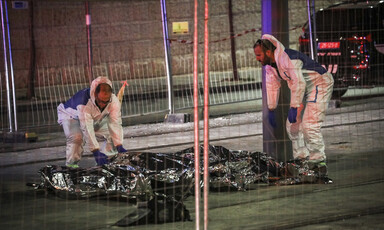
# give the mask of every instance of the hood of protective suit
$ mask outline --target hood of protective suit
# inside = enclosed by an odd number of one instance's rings
[[[112,85],[112,83],[108,78],[104,76],[99,76],[101,77],[98,77],[92,81],[90,89],[90,97],[93,103],[95,103],[95,91],[98,85],[105,83],[106,84],[110,85],[110,86],[113,90]]]
[[[279,62],[278,57],[280,57],[280,53],[281,54],[283,53],[285,49],[284,45],[273,36],[268,34],[264,34],[262,37],[262,39],[265,39],[270,41],[276,48],[276,50],[274,52],[275,61],[278,63]]]

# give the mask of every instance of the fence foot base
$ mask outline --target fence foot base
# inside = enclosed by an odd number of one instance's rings
[[[341,106],[341,100],[330,100],[328,106],[328,108],[340,108]]]
[[[11,132],[3,133],[3,142],[6,143],[11,143],[28,142],[33,142],[37,141],[38,137],[37,137],[36,133],[32,132],[22,132],[19,131],[15,132]]]
[[[190,114],[179,113],[177,114],[166,114],[164,122],[167,123],[185,123],[190,122]]]

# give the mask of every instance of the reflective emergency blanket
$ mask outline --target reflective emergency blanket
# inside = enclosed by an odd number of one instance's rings
[[[149,214],[152,206],[161,205],[171,207],[172,217],[159,218],[157,214],[153,215],[157,222],[179,221],[189,219],[189,214],[182,202],[194,192],[194,173],[195,169],[194,154],[194,147],[173,153],[132,152],[120,153],[112,157],[109,164],[97,167],[72,169],[65,166],[49,165],[40,170],[41,182],[35,187],[46,189],[54,192],[59,196],[66,198],[88,198],[97,196],[116,197],[122,197],[140,202],[148,202],[147,208],[138,210],[143,215]],[[246,190],[251,184],[262,183],[284,185],[319,181],[320,177],[315,171],[303,168],[295,162],[279,163],[264,153],[260,152],[239,150],[230,150],[224,147],[209,145],[209,163],[210,189],[224,188],[238,190]],[[203,174],[203,147],[200,146],[200,173]],[[120,226],[126,226],[136,221],[129,218],[120,221]],[[203,176],[199,185],[203,186]],[[141,215],[135,213],[136,217]]]

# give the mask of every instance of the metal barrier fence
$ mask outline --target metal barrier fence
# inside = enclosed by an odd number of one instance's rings
[[[103,2],[89,2],[92,19],[90,26],[92,33],[92,67],[93,77],[107,76],[113,81],[116,94],[121,85],[121,81],[127,80],[129,85],[125,91],[122,109],[122,117],[141,116],[154,113],[168,113],[169,109],[167,104],[168,96],[163,49],[162,34],[155,34],[150,30],[162,31],[157,10],[161,8],[157,1],[149,1],[143,4],[139,1],[125,2],[111,2],[109,7]],[[84,19],[78,11],[83,10],[84,6],[77,2],[56,2],[50,3],[37,1],[27,9],[34,15],[30,25],[34,39],[33,59],[27,56],[14,58],[15,67],[17,118],[19,129],[27,129],[39,126],[55,125],[57,120],[56,107],[82,88],[89,87],[88,63]],[[234,79],[229,43],[231,39],[212,44],[210,79],[210,105],[215,105],[261,99],[261,93],[258,89],[261,81],[261,68],[256,63],[252,48],[253,42],[261,35],[258,30],[238,38],[240,46],[236,52],[238,79]],[[171,35],[172,42],[170,51],[172,60],[174,100],[175,111],[193,108],[193,58],[191,52],[192,44],[177,41],[190,36]],[[123,31],[127,37],[120,38],[114,35],[114,29],[134,29],[134,23],[127,22],[123,17],[115,16],[116,22],[111,22],[102,15],[114,7],[114,13],[119,13],[117,6],[126,9],[133,7],[144,9],[155,6],[155,13],[147,15],[148,28],[143,26],[140,31]],[[1,118],[0,130],[6,131],[10,120],[5,116],[8,110],[6,106],[7,92],[2,83],[1,92]],[[12,30],[18,32],[26,32],[26,28],[15,17],[21,10],[14,9],[8,2],[9,13],[14,20]],[[20,45],[21,38],[10,36],[13,45],[12,52],[33,52]],[[228,38],[228,33],[218,33],[216,27],[211,34],[212,39]],[[142,38],[138,33],[149,34],[154,39]],[[62,16],[63,10],[68,14],[78,16],[78,18]],[[1,79],[5,80],[5,72],[0,70]],[[256,14],[256,6],[247,14]],[[199,85],[202,99],[202,76]],[[177,20],[170,16],[170,24]],[[171,10],[176,8],[170,2],[169,6]],[[179,11],[171,13],[176,15],[184,12]],[[30,82],[31,73],[34,79]],[[149,47],[144,43],[150,43]],[[194,33],[190,30],[189,35]]]
[[[129,85],[125,91],[122,110],[123,117],[142,116],[155,113],[169,113],[166,71],[159,1],[142,1],[138,1],[89,2],[92,20],[86,21],[83,2],[52,1],[30,1],[27,10],[16,9],[8,2],[12,47],[15,69],[17,118],[20,129],[31,128],[39,126],[56,125],[57,116],[55,107],[79,90],[89,86],[88,51],[86,33],[86,22],[89,26],[91,32],[92,72],[94,78],[101,75],[108,76],[114,83],[116,94],[121,85],[121,81],[127,80]],[[210,21],[210,106],[261,99],[261,66],[256,63],[252,48],[253,44],[260,36],[260,4],[258,0],[233,2],[233,16],[227,13],[227,1],[213,0]],[[180,22],[189,22],[188,32],[179,34],[172,30],[170,37],[171,44],[170,49],[174,96],[174,107],[176,111],[193,107],[193,78],[192,33],[192,15],[187,13],[193,9],[193,2],[185,1],[167,1],[169,24],[170,28]],[[306,0],[298,0],[289,2],[291,48],[297,49],[302,26],[306,20]],[[9,124],[4,69],[0,69],[1,83],[1,114],[0,131],[7,131]],[[317,8],[330,5],[337,1],[330,0],[316,1]],[[199,55],[199,72],[202,73],[203,56]],[[29,15],[30,20],[21,20],[20,15]],[[202,101],[202,78],[200,79],[200,96]],[[2,55],[0,68],[4,68]],[[233,31],[230,31],[230,23],[233,23]],[[198,36],[203,37],[203,29]],[[235,40],[235,47],[230,43]],[[199,50],[204,49],[200,43]]]
[[[88,13],[84,24],[84,6],[82,2],[29,1],[34,20],[30,24],[21,22],[14,27],[13,34],[24,34],[30,27],[35,39],[27,50],[23,45],[23,36],[14,37],[14,46],[17,86],[16,96],[18,126],[22,129],[30,129],[46,126],[58,126],[56,108],[58,104],[65,101],[79,90],[89,86],[89,80],[99,76],[107,76],[113,81],[115,94],[122,85],[122,82],[127,82],[122,108],[123,118],[144,117],[148,115],[168,113],[169,91],[159,13],[160,7],[158,0],[131,0],[133,1],[87,2],[87,13],[92,12],[94,22],[92,25]],[[222,0],[210,0],[212,4],[211,11],[209,92],[203,92],[203,55],[199,55],[199,68],[200,76],[198,89],[201,106],[204,93],[209,94],[210,106],[233,104],[231,112],[237,112],[238,107],[236,103],[261,100],[261,66],[256,62],[252,45],[260,36],[260,19],[260,0],[234,1],[233,15],[225,11],[227,2]],[[353,166],[352,176],[356,174],[356,161],[361,169],[372,168],[365,159],[372,159],[373,154],[366,152],[382,148],[375,137],[383,136],[380,131],[381,110],[380,99],[378,103],[370,101],[353,103],[348,107],[333,111],[326,125],[327,147],[335,155],[331,155],[332,168],[343,169]],[[246,212],[239,221],[236,212],[242,204],[248,204],[269,215],[258,215],[263,221],[253,220],[264,224],[266,216],[276,226],[297,226],[318,223],[318,213],[311,219],[292,219],[297,209],[302,211],[302,204],[288,210],[289,215],[282,215],[280,206],[270,205],[268,201],[276,202],[276,189],[257,192],[251,190],[263,188],[250,186],[250,192],[235,195],[218,182],[218,193],[230,195],[211,199],[211,203],[216,202],[221,204],[213,208],[213,212],[222,212],[217,207],[230,208],[234,214],[230,219],[234,220],[227,228],[245,226],[238,223],[248,223],[250,218],[255,216],[253,210]],[[170,52],[172,74],[173,104],[176,111],[183,111],[193,108],[194,97],[192,44],[189,36],[194,32],[185,34],[172,34]],[[227,122],[213,132],[215,136],[212,141],[218,143],[233,139],[228,146],[237,148],[244,145],[254,150],[263,146],[261,118],[249,119],[253,114],[241,117],[242,122]],[[306,0],[288,1],[293,5],[290,10],[292,22],[290,33],[292,48],[298,48],[298,35],[306,18]],[[140,151],[163,147],[158,143],[163,142],[169,146],[189,144],[192,139],[191,132],[183,132],[175,135],[184,136],[182,143],[174,142],[175,136],[142,140],[135,138],[129,147],[136,148],[133,142],[140,143]],[[193,9],[188,0],[168,0],[170,26],[175,22],[191,22],[186,14]],[[375,183],[377,180],[367,182],[364,177],[375,176],[374,172],[352,178],[344,171],[333,171],[333,176],[342,184],[341,189]],[[1,100],[1,116],[0,131],[7,131],[12,119],[5,116],[12,109],[5,106],[9,91],[3,87],[4,71],[0,70]],[[303,192],[303,187],[299,187],[300,192],[286,189],[277,199],[283,198],[287,202],[314,193],[312,184]],[[49,159],[50,152],[41,154],[39,148],[35,154],[26,153],[33,163],[39,162],[37,155]],[[236,184],[243,186],[245,177],[228,173],[233,178]],[[92,29],[92,40],[87,40],[85,34],[85,23],[88,29]],[[235,21],[235,31],[229,31],[229,21]],[[204,157],[205,176],[208,171],[208,157]],[[310,197],[308,207],[316,206],[316,201]],[[208,205],[208,192],[204,192],[205,209]],[[351,216],[350,212],[343,211],[340,219]],[[52,202],[43,202],[44,210],[48,210]],[[280,225],[291,217],[294,224]],[[15,9],[11,18],[17,21],[18,16]],[[241,171],[248,173],[243,164],[238,164]],[[269,184],[277,178],[265,176]],[[204,177],[204,190],[208,191],[209,186]],[[349,183],[343,184],[341,175],[345,176]],[[22,196],[21,202],[25,203],[25,197],[23,192],[18,191]],[[318,1],[325,6],[333,1]],[[334,213],[328,217],[328,221],[334,221]],[[60,202],[53,202],[54,208],[59,207]],[[200,184],[198,180],[195,184],[197,192]],[[321,195],[318,204],[324,204]],[[252,198],[249,203],[244,201],[247,197]],[[198,163],[194,171],[199,174]],[[64,149],[59,150],[55,155],[63,153]],[[324,46],[334,46],[333,41]],[[196,223],[201,220],[196,213]],[[344,161],[346,154],[351,161]],[[258,167],[251,167],[260,173]],[[269,195],[260,198],[261,193]],[[370,210],[368,205],[362,211]],[[257,206],[261,201],[266,205]],[[111,214],[108,206],[104,209]],[[30,213],[24,207],[23,212]],[[222,216],[218,220],[228,219]],[[18,203],[13,198],[10,202]],[[202,43],[198,49],[203,50]],[[224,164],[220,158],[220,166]],[[359,188],[355,194],[361,193]],[[92,63],[91,71],[88,64]],[[8,159],[10,154],[4,154]],[[334,206],[340,206],[343,201]],[[27,156],[23,153],[20,158]],[[197,205],[196,212],[200,212]],[[176,228],[181,225],[172,225]],[[326,204],[323,208],[328,209]],[[24,165],[26,160],[22,159]]]
[[[16,101],[18,110],[17,115],[19,127],[25,128],[37,126],[56,125],[57,117],[56,107],[81,89],[89,87],[89,83],[76,83],[78,84],[62,85],[55,84],[50,86],[36,87],[36,97],[27,101],[20,100]],[[168,103],[167,80],[165,76],[156,78],[144,79],[139,78],[127,81],[129,85],[125,90],[122,108],[122,117],[142,116],[153,113],[168,113]],[[253,78],[247,77],[247,79],[240,82],[234,82],[230,80],[231,72],[210,72],[210,102],[211,106],[244,101],[261,99],[261,80],[261,72],[260,68],[247,68],[249,69],[239,71],[240,75],[249,76],[253,76]],[[193,91],[192,74],[178,76],[174,80],[174,105],[176,112],[185,109],[189,109],[193,107]],[[42,67],[38,69],[39,74],[44,77],[49,85],[53,78],[60,78],[64,70],[59,70],[53,75],[49,73],[50,67]],[[65,71],[70,75],[73,80],[82,77],[81,67],[74,67],[68,66]],[[116,93],[122,85],[120,80],[110,76]],[[200,86],[201,101],[202,99],[203,89],[202,84],[203,80],[201,75]],[[2,120],[2,128],[6,128],[8,123]],[[113,71],[128,71],[125,69],[117,69]],[[108,67],[105,64],[104,71]]]

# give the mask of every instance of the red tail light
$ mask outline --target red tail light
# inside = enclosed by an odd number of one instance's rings
[[[360,69],[367,69],[368,67],[368,65],[366,64],[361,64],[357,66],[353,66],[353,67],[355,70]]]
[[[372,37],[371,34],[369,34],[365,36],[355,36],[348,38],[345,39],[352,42],[362,42],[366,41],[370,42],[372,41]]]
[[[304,38],[300,36],[299,39],[299,43],[301,44],[305,43],[309,43],[309,39],[305,38]]]

